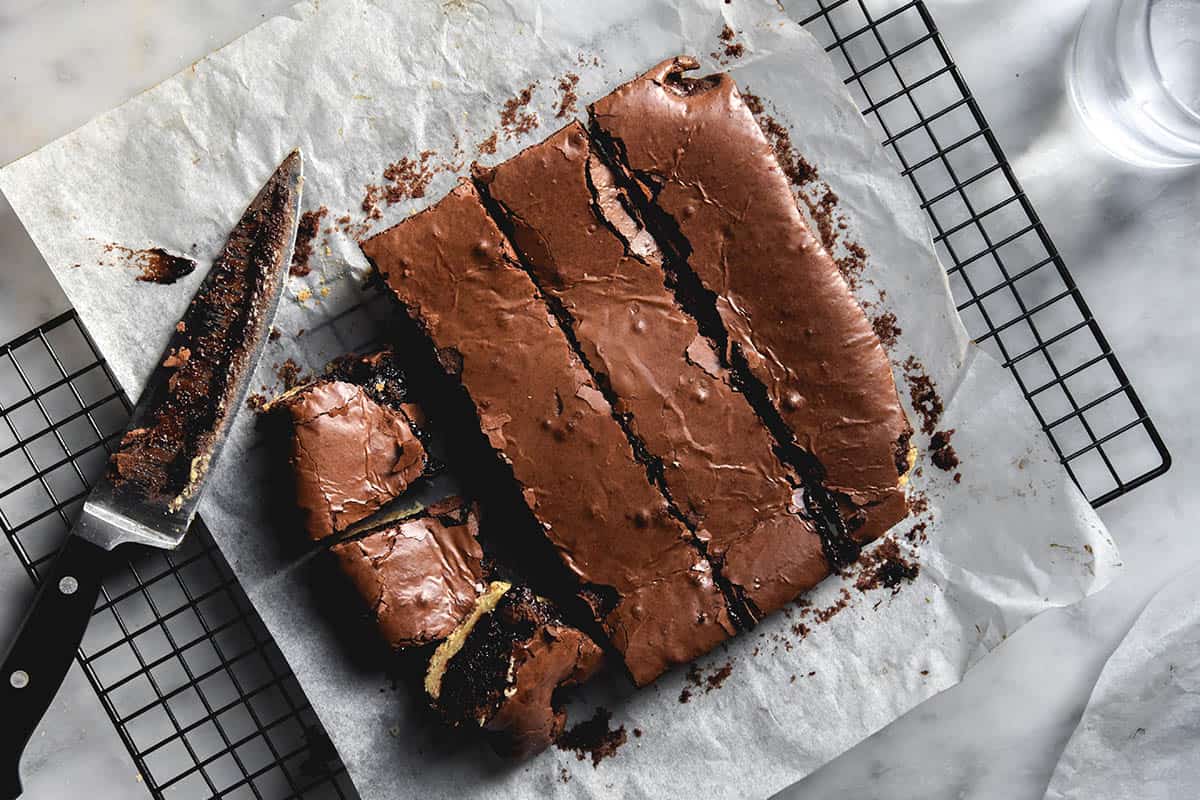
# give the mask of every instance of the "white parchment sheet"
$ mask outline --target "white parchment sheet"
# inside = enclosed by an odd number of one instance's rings
[[[915,354],[937,385],[946,407],[940,428],[954,428],[962,483],[928,463],[926,435],[912,490],[928,498],[926,543],[900,545],[921,566],[918,578],[898,591],[854,589],[854,578],[827,581],[811,598],[816,608],[830,608],[846,588],[849,606],[802,637],[793,631],[801,612],[774,617],[701,662],[705,674],[728,662],[733,670],[721,688],[678,702],[686,678],[680,670],[637,693],[612,681],[589,690],[572,713],[577,722],[602,704],[636,737],[596,767],[556,748],[516,766],[432,732],[403,691],[392,691],[381,663],[347,641],[345,621],[329,611],[319,571],[296,555],[300,531],[278,530],[268,482],[284,466],[281,455],[264,446],[253,414],[241,414],[200,513],[297,675],[364,798],[437,798],[678,796],[702,789],[708,798],[765,796],[794,782],[928,697],[954,684],[975,661],[1041,610],[1074,602],[1106,584],[1120,563],[1115,547],[1050,450],[1010,375],[966,340],[918,202],[857,111],[826,55],[811,37],[766,0],[613,0],[587,4],[564,0],[448,0],[444,2],[313,0],[262,26],[171,79],[0,172],[2,187],[126,390],[136,397],[169,332],[246,203],[285,153],[297,144],[305,151],[305,207],[361,220],[363,193],[393,161],[431,149],[433,162],[461,162],[460,175],[498,122],[503,102],[536,81],[530,106],[542,124],[524,136],[499,135],[495,163],[567,122],[555,118],[561,77],[578,74],[579,108],[664,58],[690,52],[714,70],[719,31],[728,23],[746,53],[725,66],[790,128],[797,147],[837,192],[853,237],[871,253],[862,297],[894,312],[904,333],[890,352],[896,364]],[[336,315],[363,300],[367,266],[353,239],[336,232],[319,240],[310,276],[291,279],[276,325],[284,335],[268,351],[254,384],[274,385],[272,365],[290,357],[311,368],[372,337],[369,317]],[[159,246],[192,255],[202,266],[172,287],[136,282],[136,270],[109,265],[103,249],[108,242],[136,248]],[[456,180],[449,170],[435,176],[424,197],[385,207],[375,232],[439,198]]]
[[[1194,565],[1155,595],[1106,664],[1079,723],[1057,765],[1046,794],[1046,800],[1101,800],[1105,798],[1137,798],[1141,800],[1169,800],[1200,797],[1200,647],[1200,565]]]

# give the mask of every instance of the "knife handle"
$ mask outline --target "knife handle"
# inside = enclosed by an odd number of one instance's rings
[[[14,798],[20,795],[19,764],[23,749],[55,697],[75,656],[94,608],[106,570],[114,554],[76,535],[69,535],[37,591],[34,601],[0,667],[0,799]]]

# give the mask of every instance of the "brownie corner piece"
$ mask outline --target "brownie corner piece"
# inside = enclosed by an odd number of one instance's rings
[[[371,396],[377,385],[386,387],[386,379],[368,379],[367,386],[330,376],[288,391],[268,404],[272,412],[286,417],[291,429],[291,455],[296,500],[308,537],[316,542],[361,521],[404,492],[424,471],[429,457],[405,410],[376,402]]]
[[[530,757],[550,745],[565,729],[567,717],[559,698],[560,689],[584,683],[601,667],[604,652],[585,633],[563,621],[555,605],[525,587],[494,581],[478,602],[472,614],[435,651],[426,674],[425,687],[432,704],[450,725],[477,727],[484,732],[495,750],[501,755],[518,758]]]

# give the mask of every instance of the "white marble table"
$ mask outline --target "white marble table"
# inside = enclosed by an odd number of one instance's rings
[[[960,686],[938,696],[784,794],[796,798],[991,798],[1015,800],[1040,799],[1054,765],[1080,714],[1099,670],[1152,592],[1189,564],[1200,559],[1200,537],[1188,522],[1200,517],[1200,498],[1185,489],[1199,461],[1192,421],[1200,380],[1194,357],[1200,322],[1194,307],[1200,291],[1200,249],[1196,240],[1200,215],[1200,171],[1140,172],[1122,166],[1095,148],[1066,107],[1061,72],[1069,41],[1086,0],[928,0],[941,30],[1035,205],[1176,457],[1173,472],[1103,509],[1102,515],[1122,548],[1127,571],[1112,587],[1075,608],[1044,614],[981,663]],[[24,0],[0,8],[0,164],[40,146],[178,70],[290,3],[286,0],[160,0],[153,4],[129,0],[89,3],[84,0]],[[141,796],[136,772],[82,676],[74,673],[25,761],[27,796],[36,800],[86,793],[93,800]],[[5,202],[0,199],[0,342],[67,308],[65,300]],[[0,547],[0,639],[7,637],[29,588],[9,548]]]

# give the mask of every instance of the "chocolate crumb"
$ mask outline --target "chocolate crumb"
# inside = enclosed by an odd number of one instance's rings
[[[865,593],[872,590],[882,588],[891,588],[894,594],[898,592],[905,581],[910,582],[916,578],[919,573],[919,565],[905,559],[896,541],[889,537],[879,542],[876,546],[863,552],[860,561],[862,571],[854,586],[860,591]]]
[[[903,363],[904,379],[909,389],[912,405],[921,418],[921,431],[928,435],[935,431],[944,410],[943,403],[932,380],[925,371],[923,365],[913,356],[909,356]]]
[[[285,390],[293,388],[303,382],[301,375],[301,368],[293,359],[290,358],[275,367],[277,379],[282,382]]]
[[[691,694],[690,689],[684,688],[680,693],[678,700],[680,704],[688,703],[691,698]]]
[[[641,738],[644,732],[639,728],[635,727],[632,732],[636,738]]]
[[[261,410],[266,403],[266,398],[261,394],[256,392],[249,395],[246,401],[247,405],[252,411],[257,412]]]
[[[485,139],[478,144],[477,149],[480,154],[495,154],[497,150],[498,138],[498,132],[494,131]]]
[[[578,99],[576,91],[580,78],[577,74],[568,72],[558,81],[558,88],[561,93],[556,114],[556,118],[563,118],[570,114],[575,113]]]
[[[726,24],[718,36],[719,39],[724,42],[731,42],[735,36],[735,31],[733,30]]]
[[[884,346],[888,348],[894,347],[903,331],[897,323],[897,316],[892,312],[886,312],[872,319],[872,325],[876,334]]]
[[[313,241],[318,234],[323,219],[328,213],[328,209],[323,205],[318,209],[304,212],[301,216],[297,229],[296,240],[289,274],[296,277],[302,277],[308,275],[311,271],[309,263],[313,250]]]
[[[923,676],[927,676],[929,673],[929,669],[924,669],[926,670],[921,670],[920,673]]]
[[[797,676],[794,674],[792,674],[789,679],[789,683],[795,683]]]
[[[961,472],[956,472],[953,479],[956,484],[961,483],[962,477]]]
[[[530,132],[540,125],[539,117],[535,111],[526,110],[532,99],[532,94],[537,85],[535,81],[527,86],[505,102],[500,115],[500,125],[507,139],[511,139],[519,135]]]
[[[951,437],[955,432],[954,428],[934,433],[930,442],[931,460],[936,466],[945,471],[952,471],[958,466],[960,462],[954,449],[951,444]]]
[[[281,335],[280,331],[277,328],[273,327],[269,330],[268,339],[270,341],[277,341]]]
[[[715,672],[707,676],[705,692],[710,692],[721,687],[732,671],[732,662],[727,662]]]
[[[573,750],[579,760],[583,760],[590,755],[594,769],[604,758],[614,755],[618,748],[627,741],[626,728],[622,725],[613,730],[608,727],[613,714],[604,708],[597,708],[592,718],[576,725],[561,735],[555,743],[560,750]]]
[[[572,778],[571,774],[569,772],[566,768],[560,768],[559,779],[563,784],[569,783]]]

